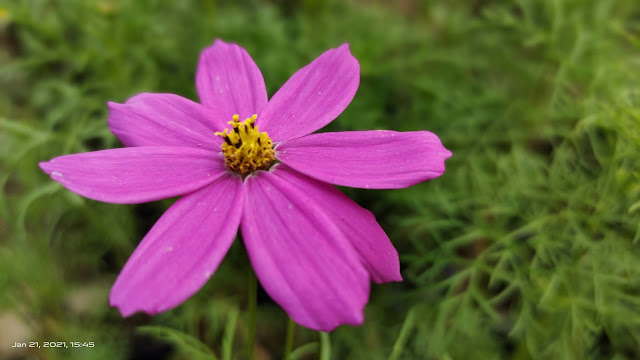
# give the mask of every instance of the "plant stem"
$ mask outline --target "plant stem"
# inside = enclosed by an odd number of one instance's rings
[[[284,355],[283,359],[285,360],[289,360],[291,353],[293,345],[295,332],[295,323],[289,316],[288,318],[287,333],[286,338]]]
[[[256,276],[251,266],[249,271],[248,292],[248,309],[249,313],[247,333],[247,356],[248,360],[254,360],[254,350],[256,327],[257,298],[257,281]]]
[[[404,349],[405,343],[408,336],[414,325],[415,319],[415,306],[408,311],[408,312],[395,343],[391,354],[388,360],[397,360]]]
[[[320,349],[320,360],[330,360],[331,358],[331,345],[330,340],[329,333],[325,332],[320,332],[319,331],[321,340]]]

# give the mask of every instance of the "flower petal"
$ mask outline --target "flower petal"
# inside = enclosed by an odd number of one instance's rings
[[[157,200],[188,193],[198,189],[212,182],[221,176],[227,170],[221,153],[200,149],[177,147],[133,147],[106,150],[61,156],[39,164],[42,170],[49,174],[51,178],[77,194],[99,201],[114,203],[139,203]]]
[[[282,163],[278,168],[278,175],[304,192],[312,199],[323,199],[316,204],[323,208],[324,212],[353,246],[360,256],[361,260],[375,282],[380,283],[395,281],[401,281],[399,255],[386,234],[380,226],[371,212],[361,207],[356,203],[333,186],[308,177],[292,169]]]
[[[227,119],[217,119],[215,114],[204,106],[182,97],[172,94],[164,94],[142,93],[131,98],[123,104],[109,102],[108,106],[110,111],[108,121],[111,131],[127,146],[182,146],[214,150],[219,149],[222,139],[213,135],[217,131],[223,131]]]
[[[341,46],[327,51],[308,65],[297,71],[272,98],[258,117],[256,124],[262,131],[266,131],[274,142],[278,142],[295,138],[309,134],[325,126],[342,113],[352,100],[359,86],[360,70],[359,63],[351,54],[347,43]]]
[[[217,39],[214,44],[203,51],[200,57],[196,77],[196,87],[202,104],[208,107],[226,122],[231,121],[234,114],[239,114],[242,120],[260,112],[266,103],[268,99],[263,77],[259,69],[245,49],[235,44],[230,44]]]
[[[314,134],[282,143],[275,148],[277,158],[294,169],[319,180],[338,185],[365,188],[373,188],[386,189],[407,187],[442,175],[445,170],[444,160],[452,155],[450,151],[444,148],[439,138],[429,131],[402,132],[374,130]]]
[[[230,247],[236,235],[242,211],[242,179],[234,174],[226,173],[215,182],[204,188],[183,197],[171,206],[156,223],[138,246],[123,268],[110,293],[110,304],[119,308],[122,316],[128,316],[138,311],[154,314],[168,310],[180,304],[202,287],[215,271]]]
[[[322,331],[330,331],[341,324],[360,325],[363,320],[363,309],[367,301],[369,292],[369,276],[360,261],[357,253],[318,203],[318,200],[288,182],[286,176],[280,176],[277,164],[270,172],[260,171],[245,179],[245,205],[242,222],[242,233],[249,256],[258,278],[266,291],[288,314],[296,322],[309,328]]]

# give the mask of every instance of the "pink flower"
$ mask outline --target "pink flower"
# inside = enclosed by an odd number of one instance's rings
[[[58,157],[39,165],[44,171],[71,191],[89,198],[110,203],[140,203],[182,195],[157,222],[141,242],[118,277],[110,295],[110,302],[126,317],[140,310],[153,315],[179,305],[202,287],[215,271],[235,238],[239,226],[253,267],[263,288],[298,323],[312,329],[329,331],[341,324],[360,325],[363,321],[363,309],[368,299],[370,279],[378,283],[401,280],[398,253],[371,213],[361,207],[330,185],[385,189],[406,187],[441,175],[445,171],[444,160],[452,155],[432,132],[359,131],[311,134],[336,118],[350,103],[359,86],[359,65],[346,44],[328,51],[294,74],[269,101],[261,72],[246,51],[240,46],[217,41],[200,56],[196,77],[196,86],[202,104],[171,94],[138,94],[123,104],[109,103],[109,128],[128,147]]]

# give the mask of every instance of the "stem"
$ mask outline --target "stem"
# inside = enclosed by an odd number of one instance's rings
[[[256,328],[256,321],[257,299],[257,281],[256,276],[251,266],[249,271],[249,275],[248,302],[248,308],[249,314],[247,334],[247,356],[248,360],[254,360],[254,348]]]
[[[416,308],[412,307],[408,312],[395,343],[391,354],[388,360],[394,360],[398,359],[403,350],[408,336],[414,325]]]
[[[325,332],[319,332],[320,334],[321,342],[320,347],[321,345],[320,354],[320,360],[330,360],[331,358],[331,345],[330,340],[329,333]]]
[[[293,345],[295,332],[295,323],[289,316],[288,321],[285,348],[283,360],[289,360],[290,358],[291,353]]]

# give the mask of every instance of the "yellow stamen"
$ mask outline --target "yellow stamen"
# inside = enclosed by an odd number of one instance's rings
[[[225,128],[223,132],[216,132],[215,135],[222,136],[225,141],[222,145],[222,151],[225,157],[225,162],[228,168],[244,176],[249,173],[261,169],[267,169],[275,159],[275,153],[273,149],[273,143],[266,132],[260,132],[254,124],[257,118],[256,114],[242,122],[239,121],[239,114],[233,115],[233,121],[227,122],[231,126],[231,130]]]

